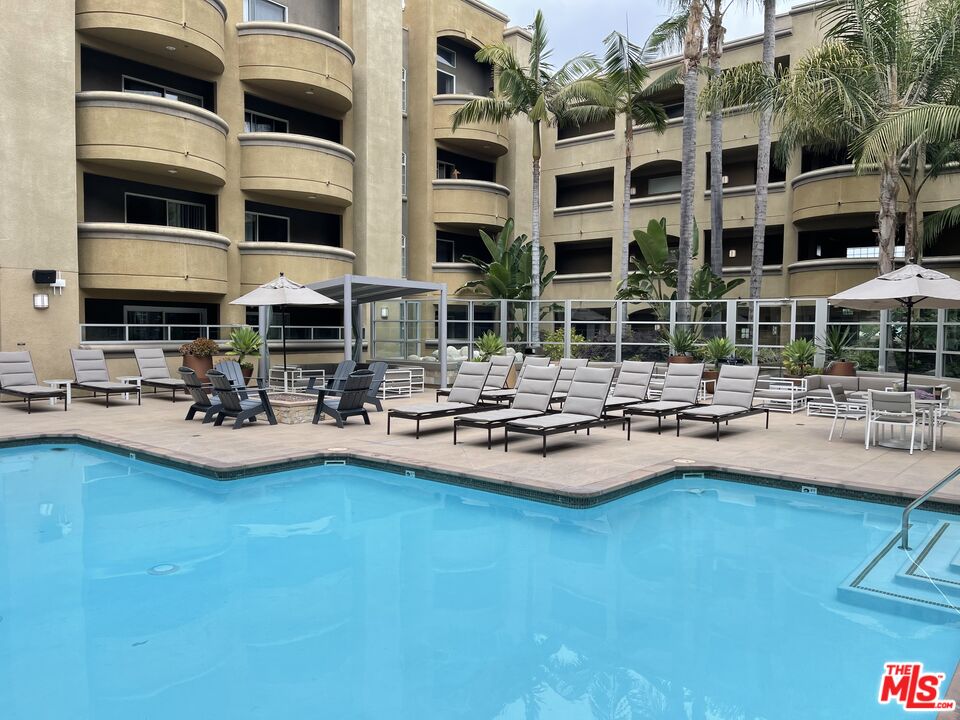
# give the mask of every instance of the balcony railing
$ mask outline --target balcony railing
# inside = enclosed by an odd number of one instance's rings
[[[201,337],[207,338],[223,343],[227,342],[233,330],[244,326],[240,325],[208,325],[130,324],[96,324],[89,323],[80,325],[82,343],[102,345],[129,345],[141,343],[185,343]],[[287,342],[343,342],[343,326],[291,326],[286,327]],[[283,328],[279,325],[272,325],[269,329],[267,338],[271,344],[283,342]]]

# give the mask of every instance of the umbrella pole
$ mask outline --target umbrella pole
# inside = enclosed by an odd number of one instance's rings
[[[905,360],[904,375],[903,390],[905,393],[908,389],[908,376],[910,368],[911,333],[912,317],[913,301],[907,301],[906,306],[907,316],[905,346]]]
[[[286,329],[285,314],[285,305],[281,305],[282,333],[283,372],[284,378],[284,391],[287,391],[288,374],[287,365]]]

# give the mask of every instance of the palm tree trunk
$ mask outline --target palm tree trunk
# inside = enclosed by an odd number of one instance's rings
[[[702,57],[703,37],[703,9],[702,0],[691,0],[688,10],[688,17],[684,40],[684,111],[683,120],[680,219],[677,288],[677,300],[688,300],[692,274],[692,260],[694,223],[694,188],[696,173],[696,133],[699,68]],[[678,308],[678,320],[686,322],[689,318],[689,304],[681,303]]]
[[[923,244],[920,228],[921,220],[918,208],[920,192],[923,186],[923,175],[926,169],[922,163],[925,159],[926,151],[925,145],[921,144],[910,152],[908,174],[904,179],[904,184],[907,194],[907,203],[905,219],[905,254],[907,259],[912,259],[919,264],[922,260]]]
[[[889,157],[880,165],[880,182],[878,222],[879,270],[880,274],[891,272],[893,268],[897,229],[897,207],[898,193],[900,181],[898,173],[898,157]]]
[[[633,133],[633,120],[629,112],[625,116],[626,125],[625,136],[625,159],[623,205],[621,254],[620,261],[620,281],[626,281],[629,273],[629,253],[631,238],[630,223],[632,172]]]
[[[754,299],[759,298],[761,293],[764,258],[771,148],[772,109],[766,108],[762,111],[759,121],[754,223],[752,243],[750,280],[750,297]],[[762,64],[764,72],[768,77],[774,77],[775,46],[776,0],[764,0],[764,33],[762,55]]]
[[[541,249],[540,245],[541,207],[541,139],[540,122],[536,120],[533,124],[532,190],[532,208],[531,231],[532,250],[531,257],[531,302],[529,310],[529,327],[528,342],[537,346],[539,339],[538,324],[539,312],[538,303],[540,295],[540,263]]]
[[[710,265],[713,272],[719,276],[723,274],[723,170],[722,155],[723,121],[721,103],[716,103],[711,111],[710,129],[711,161],[710,173],[711,181],[711,238]],[[723,40],[724,36],[722,0],[714,0],[708,37],[708,52],[710,69],[715,80],[720,76],[720,61],[723,49]]]

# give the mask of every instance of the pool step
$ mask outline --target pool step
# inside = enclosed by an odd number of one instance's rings
[[[912,527],[911,542],[913,549],[909,553],[899,548],[899,532],[894,532],[878,551],[871,556],[844,581],[838,589],[838,598],[849,603],[874,610],[893,613],[928,622],[940,624],[960,624],[960,568],[952,567],[960,542],[960,523],[942,521],[934,525]]]

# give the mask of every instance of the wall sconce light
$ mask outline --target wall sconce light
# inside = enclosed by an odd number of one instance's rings
[[[381,307],[380,314],[381,319],[385,320],[389,318],[389,309],[385,306]]]
[[[728,256],[731,258],[735,258],[736,256],[736,250],[734,249],[730,249],[728,253]]]
[[[34,293],[33,296],[33,307],[40,310],[49,308],[49,295],[45,293]]]

